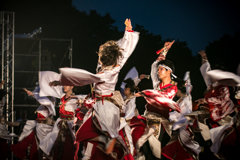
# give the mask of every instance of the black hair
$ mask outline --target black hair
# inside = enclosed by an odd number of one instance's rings
[[[137,91],[138,89],[135,85],[134,81],[130,78],[127,79],[122,82],[126,83],[125,88],[130,88],[130,92],[133,93]]]
[[[159,61],[157,66],[161,65],[159,64],[165,65],[172,69],[172,73],[176,72],[175,71],[175,68],[173,63],[171,62],[173,61],[167,60],[161,60],[163,61]]]
[[[184,95],[186,92],[185,80],[184,82],[183,79],[179,78],[175,78],[177,79],[173,80],[177,82],[177,86],[178,90],[180,90]]]
[[[113,64],[114,68],[117,64],[119,56],[120,57],[122,57],[122,52],[119,50],[121,50],[116,42],[117,41],[110,40],[112,41],[108,41],[101,46],[102,48],[98,54],[100,54],[101,55],[100,60],[101,61],[103,66],[112,66]]]

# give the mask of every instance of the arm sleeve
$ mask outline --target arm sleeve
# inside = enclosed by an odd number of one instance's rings
[[[39,103],[40,104],[46,107],[47,107],[47,108],[49,111],[50,115],[54,115],[55,117],[56,113],[55,108],[53,103],[46,97],[45,96],[41,97],[39,95],[40,88],[39,87],[35,87],[37,88],[33,91],[33,95],[35,96],[33,96]]]
[[[204,80],[207,87],[211,85],[212,83],[210,78],[206,73],[211,70],[211,67],[209,62],[206,62],[203,64],[202,65],[200,68],[200,70]]]
[[[45,96],[50,96],[55,97],[60,99],[64,95],[62,86],[49,86],[49,83],[53,81],[59,81],[60,79],[60,74],[50,71],[41,71],[43,72],[39,72],[39,85],[41,89],[40,90],[40,94],[39,92],[40,97]]]
[[[136,46],[139,39],[139,32],[135,32],[125,31],[124,36],[123,38],[117,41],[117,43],[122,50],[123,48],[122,55],[123,53],[123,57],[119,58],[118,63],[120,65],[121,69],[125,63],[134,50]]]
[[[160,82],[159,78],[158,77],[158,69],[157,65],[159,61],[160,60],[155,60],[157,61],[154,61],[151,67],[151,76],[153,85],[153,89],[157,89],[157,87]]]

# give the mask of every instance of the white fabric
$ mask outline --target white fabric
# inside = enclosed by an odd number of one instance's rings
[[[211,85],[212,83],[210,78],[206,73],[211,70],[211,68],[209,62],[204,62],[206,63],[202,64],[202,67],[201,65],[200,70],[204,80],[207,87]]]
[[[40,97],[45,96],[50,96],[55,97],[60,99],[61,98],[65,95],[63,92],[63,87],[61,86],[49,86],[49,83],[53,81],[59,81],[60,79],[60,74],[50,71],[41,71],[43,72],[39,72],[39,86],[41,89],[39,95]]]
[[[38,112],[45,116],[46,117],[48,117],[50,115],[56,116],[55,106],[52,101],[51,101],[46,97],[45,96],[41,97],[39,95],[39,90],[37,89],[36,88],[34,92],[33,90],[34,98],[42,105],[37,109],[37,113]],[[44,106],[48,108],[46,109],[44,109]],[[46,111],[47,110],[49,111]],[[46,115],[47,114],[49,115]]]
[[[127,74],[124,79],[125,80],[129,78],[133,79],[131,80],[136,80],[138,79],[138,72],[135,67],[132,67],[132,68]],[[125,87],[126,83],[122,82],[121,87],[123,90]],[[139,82],[136,84],[136,82],[134,81],[135,83],[136,86]]]
[[[46,135],[52,131],[53,128],[54,127],[46,124],[38,123],[36,125],[36,133],[37,137],[39,140],[39,142],[43,142],[42,141],[46,136]]]
[[[154,61],[151,67],[151,75],[153,87],[154,90],[157,90],[158,85],[160,82],[158,75],[158,69],[157,65],[159,61],[157,60],[155,61]]]
[[[62,85],[71,86],[82,86],[94,83],[101,82],[102,82],[101,78],[96,74],[94,74],[82,69],[70,68],[60,68],[61,76],[61,83]]]
[[[42,151],[48,155],[49,155],[52,148],[57,138],[59,133],[59,129],[58,124],[61,120],[62,119],[58,118],[54,125],[52,132],[51,132],[45,136],[45,138],[40,142],[39,146],[42,150]],[[72,129],[74,125],[74,121],[72,120],[68,120],[70,121],[67,121],[68,126],[72,134],[73,141],[75,141],[75,133],[73,129]]]
[[[170,112],[169,115],[170,115],[169,118],[170,121],[175,121],[175,123],[173,125],[173,130],[176,130],[180,128],[187,120],[184,116],[184,115],[192,112],[192,99],[191,95],[187,95],[189,96],[183,98],[183,100],[179,103],[178,104],[181,110],[181,113],[180,113],[176,111]]]
[[[210,70],[212,71],[208,71],[207,74],[209,77],[217,81],[216,86],[219,85],[234,86],[240,87],[240,76],[237,75],[233,73],[225,71],[219,70]]]
[[[20,136],[18,140],[19,141],[21,141],[26,137],[31,134],[34,129],[36,126],[37,122],[34,120],[28,120],[24,126],[23,131]]]
[[[131,155],[132,154],[133,156],[134,148],[131,132],[131,129],[129,125],[127,124],[126,120],[122,117],[121,116],[120,123],[119,131],[122,129],[124,129],[125,132],[128,140],[129,142]]]
[[[93,144],[89,142],[88,141],[86,149],[84,153],[84,156],[82,160],[89,160],[90,159],[92,154]]]
[[[20,136],[18,141],[22,141],[25,138],[32,133],[36,126],[36,133],[37,137],[39,140],[39,142],[43,142],[42,141],[45,137],[46,135],[52,131],[53,128],[54,127],[46,124],[38,123],[34,120],[28,120],[25,125],[23,129],[23,131]]]
[[[71,112],[75,112],[76,109],[78,105],[77,102],[77,100],[80,98],[84,99],[86,96],[87,95],[75,95],[78,99],[74,99],[74,98],[67,101],[68,102],[64,105],[64,109],[67,111]]]
[[[136,98],[134,95],[134,97],[125,101],[124,106],[125,110],[125,114],[124,118],[128,119],[126,118],[133,118],[131,117],[135,116],[135,111],[136,105],[135,101],[136,103]]]
[[[210,129],[210,133],[212,144],[211,148],[210,148],[212,152],[216,153],[216,154],[218,153],[221,146],[221,143],[225,135],[226,134],[223,134],[225,130],[231,127],[232,127],[232,126],[234,122],[234,118],[233,118],[230,123],[229,123],[225,125]]]
[[[197,154],[199,154],[201,151],[201,146],[194,140],[190,137],[190,132],[186,130],[187,125],[182,127],[179,130],[179,137],[184,145],[193,151]]]
[[[102,101],[97,101],[94,105],[95,112],[95,116],[96,116],[98,120],[102,130],[108,132],[112,138],[114,138],[118,137],[119,123],[120,115],[119,108],[112,103],[113,102],[106,101],[104,100],[102,105]]]
[[[154,156],[160,159],[161,159],[161,142],[153,135],[151,135],[148,139],[149,145]]]
[[[42,115],[47,118],[50,114],[48,109],[43,105],[41,105],[37,108],[36,112],[41,114]]]
[[[185,74],[183,79],[186,83],[186,93],[187,95],[191,94],[191,93],[193,86],[191,84],[190,75],[190,71],[187,71]]]

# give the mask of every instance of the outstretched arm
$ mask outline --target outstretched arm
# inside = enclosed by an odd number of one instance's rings
[[[132,31],[131,19],[126,19],[125,23],[126,27],[125,26],[126,32],[125,30],[124,36],[123,38],[117,41],[118,46],[122,49],[122,54],[123,56],[119,58],[118,65],[119,63],[120,67],[124,67],[123,66],[127,60],[134,50],[138,42],[139,38],[139,32]]]
[[[201,55],[202,59],[202,66],[200,68],[201,73],[205,82],[206,86],[209,87],[212,83],[210,78],[206,73],[211,70],[211,67],[209,62],[208,61],[207,56],[204,50],[202,50],[198,53]]]

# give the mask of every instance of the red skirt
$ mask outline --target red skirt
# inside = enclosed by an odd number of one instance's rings
[[[166,146],[162,148],[162,155],[169,159],[180,160],[194,160],[190,155],[183,147],[180,143],[178,139],[177,140]]]
[[[23,159],[28,155],[26,154],[28,146],[31,145],[30,153],[29,158],[31,160],[38,160],[38,153],[36,140],[35,133],[35,129],[34,131],[22,140],[22,141],[12,145],[11,148],[12,151],[18,158]]]

